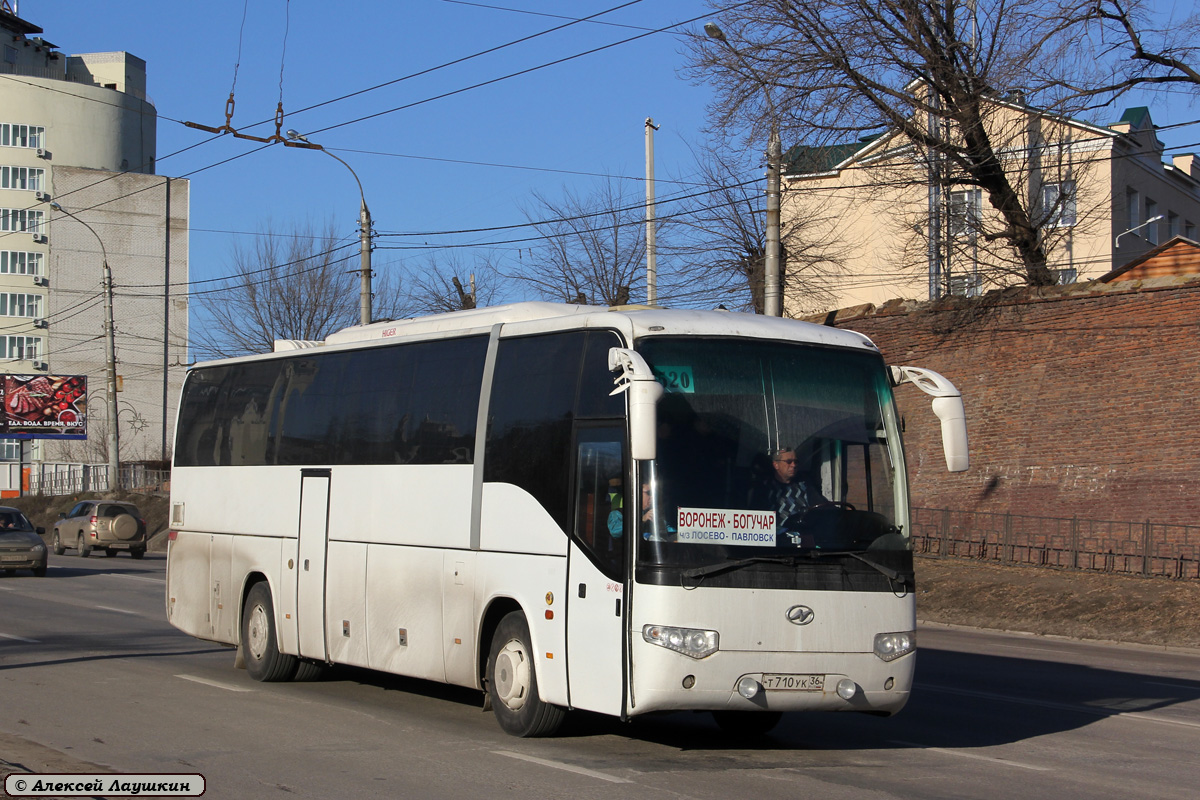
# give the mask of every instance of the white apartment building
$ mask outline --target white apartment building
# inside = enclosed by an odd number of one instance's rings
[[[17,16],[7,1],[0,3],[0,373],[7,375],[85,375],[88,379],[88,440],[36,439],[25,457],[33,460],[103,462],[106,458],[107,388],[102,266],[106,257],[113,275],[120,454],[122,462],[169,459],[169,436],[187,358],[188,181],[155,175],[156,109],[146,93],[146,62],[124,51],[65,56],[41,36],[43,29]],[[0,460],[17,460],[22,449],[19,439],[0,439]]]

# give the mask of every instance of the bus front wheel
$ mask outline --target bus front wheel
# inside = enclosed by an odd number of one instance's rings
[[[289,681],[298,670],[298,661],[295,656],[283,654],[278,650],[272,599],[268,585],[264,582],[259,582],[252,587],[247,597],[242,616],[241,645],[243,658],[247,671],[254,680],[265,682]]]
[[[537,737],[554,735],[565,717],[565,709],[545,702],[539,699],[534,654],[526,621],[522,612],[511,612],[502,619],[491,641],[486,674],[491,704],[501,728],[510,734],[521,737]]]

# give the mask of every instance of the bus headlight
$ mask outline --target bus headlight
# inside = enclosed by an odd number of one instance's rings
[[[645,641],[683,654],[696,659],[705,658],[718,650],[719,635],[716,631],[653,625],[644,625],[642,633]]]
[[[915,651],[916,647],[916,641],[915,632],[909,631],[907,632],[881,633],[875,635],[873,651],[875,655],[885,661],[889,662]]]

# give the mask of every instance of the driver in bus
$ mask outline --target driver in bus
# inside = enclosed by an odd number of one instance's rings
[[[780,447],[770,453],[772,469],[758,487],[752,500],[754,507],[776,511],[777,528],[782,526],[786,520],[816,505],[827,502],[818,489],[810,480],[798,475],[796,449],[792,447]]]

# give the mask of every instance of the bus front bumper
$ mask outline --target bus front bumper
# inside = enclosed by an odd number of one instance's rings
[[[871,653],[739,651],[720,651],[703,659],[693,659],[660,647],[636,643],[629,714],[636,715],[658,711],[688,710],[849,711],[890,714],[900,711],[908,700],[913,678],[915,651],[888,663]]]

